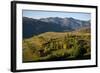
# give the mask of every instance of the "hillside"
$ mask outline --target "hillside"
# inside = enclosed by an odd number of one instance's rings
[[[75,60],[90,59],[91,57],[90,51],[91,53],[90,47],[91,49],[90,44],[90,34],[89,32],[84,32],[84,35],[82,30],[82,32],[80,31],[76,31],[78,32],[47,32],[34,36],[30,37],[32,38],[24,39],[23,42],[23,62],[32,62],[47,61],[51,61],[66,60]],[[83,30],[85,31],[85,29]]]

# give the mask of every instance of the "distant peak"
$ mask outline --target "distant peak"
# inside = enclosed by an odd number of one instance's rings
[[[73,20],[75,19],[71,17],[69,19]]]

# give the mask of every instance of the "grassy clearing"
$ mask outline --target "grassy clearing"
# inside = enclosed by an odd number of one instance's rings
[[[90,37],[90,33],[82,32],[83,33],[79,32],[45,32],[47,33],[43,33],[39,35],[34,36],[30,38],[26,39],[23,40],[23,62],[29,62],[33,61],[31,62],[47,61],[65,60],[73,60],[86,59],[90,59],[91,56],[90,51],[91,53],[90,45],[91,47],[90,42],[91,42],[90,39],[91,39]]]

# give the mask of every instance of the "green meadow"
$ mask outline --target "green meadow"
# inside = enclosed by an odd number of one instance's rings
[[[23,47],[22,51],[23,50],[22,56],[23,54],[23,62],[35,62],[50,61],[54,61],[69,60],[79,60],[90,59],[91,57],[91,36],[89,31],[87,30],[78,30],[80,31],[66,32],[48,32],[42,33],[38,35],[32,36],[31,38],[23,39],[23,44],[22,42]]]

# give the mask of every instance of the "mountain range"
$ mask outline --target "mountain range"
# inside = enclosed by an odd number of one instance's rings
[[[86,21],[76,19],[72,18],[67,18],[53,17],[43,18],[37,19],[25,17],[23,17],[23,38],[28,38],[34,36],[32,35],[36,35],[46,32],[65,32],[74,31],[78,30],[82,28],[90,28],[91,25],[90,20]]]

